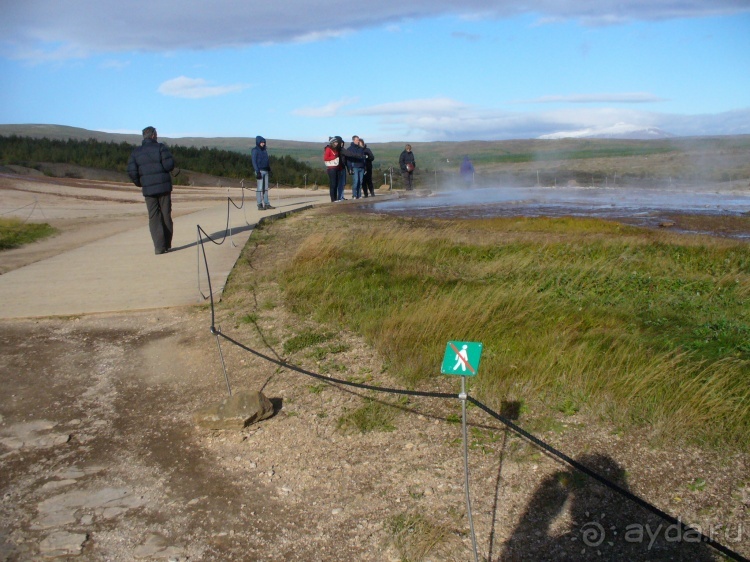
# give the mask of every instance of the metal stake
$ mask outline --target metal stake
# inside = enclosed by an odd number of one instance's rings
[[[212,329],[216,338],[217,345],[221,361],[226,383],[229,396],[233,395],[232,394],[224,359],[219,340],[219,332]]]
[[[478,554],[472,515],[469,486],[468,446],[467,429],[467,417],[466,408],[467,394],[465,388],[465,376],[461,376],[461,392],[459,395],[462,405],[462,427],[464,455],[465,481],[465,487],[467,511],[475,562],[478,562]]]

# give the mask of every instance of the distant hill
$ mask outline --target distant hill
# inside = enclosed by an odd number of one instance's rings
[[[492,141],[437,142],[411,142],[423,184],[431,182],[437,185],[456,176],[462,159],[467,154],[476,166],[478,181],[529,184],[558,185],[564,182],[576,182],[582,185],[609,184],[610,178],[632,184],[680,181],[693,183],[742,181],[750,179],[750,135],[688,138],[671,136],[662,130],[612,131],[613,135],[647,137],[643,138],[571,138]],[[0,136],[14,135],[62,140],[91,138],[106,142],[141,144],[141,135],[102,132],[67,126],[39,124],[0,124]],[[268,139],[269,152],[277,157],[289,156],[321,169],[323,143]],[[253,137],[193,137],[173,138],[159,137],[168,145],[225,149],[248,155],[255,142]],[[396,167],[405,142],[368,143],[375,155],[375,173],[382,174],[391,167]]]

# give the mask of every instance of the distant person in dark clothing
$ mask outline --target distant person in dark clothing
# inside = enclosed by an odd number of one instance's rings
[[[365,173],[363,183],[363,187],[364,197],[367,198],[369,190],[369,196],[374,196],[373,173],[373,168],[372,164],[374,160],[374,156],[371,150],[367,146],[364,139],[360,138],[359,143],[364,151],[365,159]]]
[[[365,172],[365,159],[364,150],[361,145],[359,137],[355,134],[352,138],[352,143],[345,152],[347,169],[352,177],[352,199],[359,199],[362,195],[362,189]]]
[[[157,130],[153,127],[147,127],[142,131],[143,137],[142,145],[133,151],[128,161],[127,170],[128,175],[135,185],[141,188],[147,206],[149,217],[149,227],[154,246],[155,254],[165,254],[171,249],[173,234],[173,223],[171,215],[171,206],[172,178],[170,174],[175,168],[174,158],[165,145],[157,141]]]
[[[460,167],[460,173],[467,187],[473,186],[475,169],[472,162],[466,154]]]
[[[415,158],[412,152],[412,148],[410,144],[407,144],[401,154],[399,160],[399,165],[405,181],[406,190],[413,190],[413,175],[416,165]]]
[[[259,210],[269,210],[275,208],[270,205],[268,191],[269,191],[270,161],[267,151],[266,140],[261,136],[256,136],[256,145],[251,151],[252,164],[256,174],[257,183],[256,194],[257,205]]]

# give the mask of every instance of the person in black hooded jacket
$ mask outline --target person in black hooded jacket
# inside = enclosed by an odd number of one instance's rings
[[[251,156],[252,164],[256,174],[257,183],[256,196],[257,204],[259,210],[270,210],[275,208],[269,204],[269,177],[271,172],[269,156],[267,152],[267,144],[265,139],[261,136],[256,136],[256,145],[251,151]]]
[[[156,129],[150,126],[143,129],[143,144],[132,152],[127,165],[127,171],[128,175],[135,185],[141,188],[147,206],[149,217],[149,227],[154,246],[155,254],[164,254],[170,250],[173,236],[173,223],[171,215],[171,206],[172,178],[170,173],[176,168],[173,157],[164,144],[158,142]]]

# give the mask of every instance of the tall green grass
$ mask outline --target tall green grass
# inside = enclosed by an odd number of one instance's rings
[[[750,426],[750,306],[750,250],[746,244],[705,237],[683,237],[592,219],[537,219],[509,218],[480,221],[426,221],[331,216],[302,244],[293,260],[282,270],[282,286],[295,311],[360,332],[390,361],[391,370],[409,386],[430,386],[428,379],[437,376],[446,340],[483,341],[484,347],[480,375],[472,382],[474,394],[498,407],[503,400],[521,400],[563,411],[584,411],[605,416],[618,424],[649,425],[658,434],[747,446]]]

